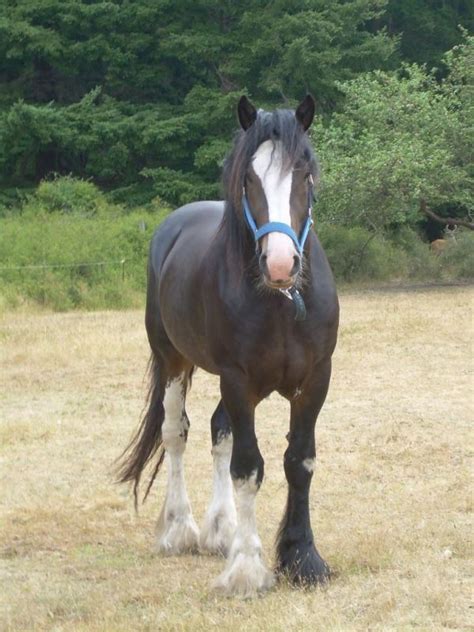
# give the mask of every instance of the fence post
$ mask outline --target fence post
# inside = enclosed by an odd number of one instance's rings
[[[46,299],[46,266],[43,264],[42,273],[43,271],[42,277],[43,281],[42,281],[41,302],[42,305],[45,305]],[[44,263],[44,255],[43,257],[43,261]]]
[[[122,259],[121,261],[122,271],[122,282],[124,282],[125,278],[125,265],[126,259]]]

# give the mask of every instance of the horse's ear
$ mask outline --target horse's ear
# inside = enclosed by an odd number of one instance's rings
[[[238,116],[241,127],[246,131],[254,122],[257,116],[257,110],[244,94],[240,99],[238,105]]]
[[[311,94],[307,94],[306,96],[296,109],[295,115],[297,119],[302,125],[305,131],[307,131],[311,124],[313,120],[315,112],[315,100]]]

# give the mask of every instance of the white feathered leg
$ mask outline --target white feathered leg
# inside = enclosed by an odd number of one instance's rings
[[[186,386],[185,377],[181,376],[170,380],[167,384],[163,400],[164,412],[164,420],[162,428],[163,445],[165,446],[168,477],[166,497],[157,525],[157,549],[162,552],[172,554],[196,550],[199,538],[199,531],[193,518],[185,484],[183,457],[185,449],[189,423],[184,408]]]
[[[214,470],[213,481],[213,496],[205,517],[204,523],[201,529],[200,545],[202,549],[215,554],[227,555],[230,549],[236,528],[237,520],[232,481],[230,474],[230,462],[232,451],[232,434],[228,433],[219,437],[217,442],[212,449]]]
[[[234,484],[237,501],[237,511],[238,519],[237,528],[229,554],[225,570],[217,579],[214,584],[216,588],[221,590],[226,594],[245,598],[255,596],[256,593],[269,589],[274,583],[273,573],[267,569],[261,558],[262,545],[257,532],[255,509],[255,503],[258,486],[256,481],[257,477],[256,471],[246,479],[236,480]]]

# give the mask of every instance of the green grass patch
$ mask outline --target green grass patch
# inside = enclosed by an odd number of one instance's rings
[[[130,214],[104,217],[68,217],[61,214],[42,215],[31,217],[15,216],[2,219],[0,233],[0,294],[3,307],[17,307],[26,302],[39,303],[55,310],[115,308],[126,308],[142,303],[146,282],[146,264],[150,240],[154,230],[165,214],[146,211],[136,211]]]

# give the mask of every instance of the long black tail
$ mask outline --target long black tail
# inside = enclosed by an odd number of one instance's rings
[[[145,501],[151,488],[165,456],[165,452],[162,442],[162,426],[164,419],[164,410],[162,400],[162,390],[158,364],[156,357],[152,354],[149,367],[150,379],[150,385],[147,398],[147,409],[136,432],[118,460],[118,483],[133,482],[133,489],[136,509],[138,505],[138,493],[141,477],[146,466],[153,461],[151,474],[143,500]]]

